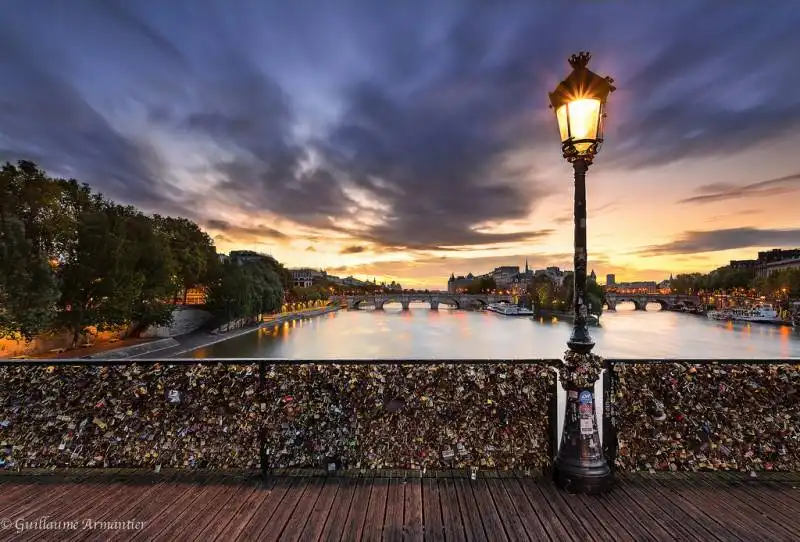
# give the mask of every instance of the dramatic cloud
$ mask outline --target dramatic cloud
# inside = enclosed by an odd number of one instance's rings
[[[204,225],[213,230],[224,232],[229,235],[227,237],[258,239],[268,239],[281,241],[289,239],[289,236],[273,228],[264,225],[250,226],[239,226],[233,225],[226,221],[216,219],[204,220]]]
[[[340,240],[330,246],[334,257],[342,245],[369,247],[368,253],[448,251],[550,242],[571,223],[571,213],[548,197],[566,190],[563,179],[551,177],[560,161],[554,116],[547,108],[547,93],[568,73],[567,56],[583,48],[595,53],[591,68],[614,77],[619,90],[611,96],[605,147],[597,165],[620,179],[606,201],[618,199],[641,182],[641,171],[626,177],[626,172],[694,159],[730,157],[800,129],[800,74],[789,51],[800,50],[800,12],[790,3],[763,6],[710,0],[656,8],[648,4],[541,2],[488,3],[475,0],[409,1],[394,4],[340,1],[303,9],[290,2],[252,3],[241,0],[156,3],[112,0],[58,3],[41,0],[7,0],[0,23],[0,160],[33,159],[56,174],[80,178],[116,199],[155,211],[188,216],[214,230],[219,241],[245,244],[282,243],[299,231]],[[718,184],[689,197],[678,191],[667,197],[691,204],[788,193],[798,187],[796,175],[740,187]],[[306,261],[318,256],[302,248],[314,240],[307,237],[291,256]],[[218,222],[219,217],[252,216],[241,225]],[[590,210],[592,217],[615,208],[611,204]],[[652,193],[666,194],[667,186],[652,186]]]
[[[747,247],[794,247],[800,243],[800,229],[761,229],[744,227],[712,231],[693,231],[687,232],[679,239],[665,244],[648,246],[637,252],[644,255],[655,255],[688,254],[722,251]]]
[[[354,245],[352,246],[348,246],[340,250],[340,254],[357,254],[362,253],[367,249],[363,246],[358,245]]]
[[[702,194],[679,200],[679,203],[709,203],[741,198],[765,197],[800,191],[800,173],[744,185],[735,185],[723,183],[718,183],[701,186],[696,190]]]

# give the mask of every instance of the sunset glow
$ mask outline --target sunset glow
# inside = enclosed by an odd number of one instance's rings
[[[572,268],[572,171],[561,155],[557,117],[547,106],[547,95],[570,70],[565,59],[577,50],[593,51],[592,70],[613,76],[618,90],[608,99],[603,148],[587,176],[589,267],[601,277],[614,272],[619,280],[659,280],[676,273],[711,270],[733,259],[753,258],[759,250],[800,245],[798,206],[800,199],[800,101],[785,89],[800,85],[791,54],[775,55],[775,49],[800,50],[797,9],[787,3],[767,10],[753,5],[719,11],[711,1],[678,8],[622,5],[533,5],[510,11],[498,6],[420,4],[417,8],[388,7],[360,12],[345,6],[297,10],[282,2],[247,10],[241,2],[188,4],[168,11],[148,2],[52,10],[43,2],[13,2],[0,26],[4,80],[0,100],[14,106],[0,109],[0,160],[33,159],[52,174],[78,178],[120,202],[195,220],[209,232],[220,252],[248,249],[270,254],[288,266],[323,268],[334,275],[399,282],[410,288],[444,288],[449,274],[484,273],[499,265]],[[570,107],[586,107],[584,133],[596,125],[597,103],[586,99]],[[601,29],[563,37],[560,24],[569,9],[571,24]],[[111,35],[127,44],[113,53],[103,46]]]

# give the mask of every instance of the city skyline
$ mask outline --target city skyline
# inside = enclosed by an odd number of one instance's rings
[[[0,89],[0,161],[34,160],[51,174],[79,178],[118,201],[154,212],[187,216],[209,232],[221,252],[244,249],[270,253],[289,267],[325,268],[332,274],[400,281],[407,288],[439,288],[452,273],[478,273],[528,260],[531,268],[572,268],[572,173],[561,157],[555,117],[547,107],[547,93],[570,72],[565,58],[581,49],[593,52],[592,70],[615,78],[618,89],[609,100],[606,144],[588,175],[588,262],[601,280],[611,272],[621,280],[661,280],[672,273],[703,272],[772,248],[794,248],[800,238],[797,204],[800,199],[800,101],[792,91],[800,82],[790,51],[800,49],[800,13],[787,3],[764,8],[709,1],[671,8],[574,2],[532,7],[522,3],[492,9],[477,2],[404,3],[391,6],[339,1],[305,10],[301,3],[253,7],[242,2],[117,2],[108,1],[61,3],[9,1],[0,25],[1,68],[7,77]]]

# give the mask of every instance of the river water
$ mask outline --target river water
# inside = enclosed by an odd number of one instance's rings
[[[427,304],[412,304],[410,311],[402,311],[398,303],[381,310],[346,310],[280,325],[272,329],[261,329],[194,351],[193,357],[259,357],[309,359],[510,359],[559,358],[564,354],[572,323],[561,321],[535,321],[529,318],[506,317],[488,312],[469,312],[442,307],[437,311],[430,310]],[[789,327],[714,321],[702,316],[660,311],[658,305],[650,305],[646,312],[632,310],[632,305],[621,304],[617,311],[604,313],[601,319],[602,327],[589,329],[596,343],[594,352],[606,358],[715,358],[719,359],[800,358],[800,334]]]

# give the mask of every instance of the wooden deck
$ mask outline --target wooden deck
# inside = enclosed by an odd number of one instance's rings
[[[273,476],[266,483],[250,473],[147,472],[108,470],[28,474],[0,473],[0,540],[284,540],[288,541],[427,540],[553,540],[705,540],[800,540],[800,476],[788,474],[761,474],[756,478],[738,474],[691,474],[671,473],[620,475],[613,493],[600,497],[565,495],[545,480],[502,473],[481,472],[477,481],[443,472],[427,476],[390,472],[364,476],[320,476],[301,471]],[[128,529],[107,525],[85,530],[86,519],[102,522],[139,521]],[[34,523],[44,517],[46,522],[78,522],[58,529]],[[20,517],[33,525],[20,533],[14,527]]]

